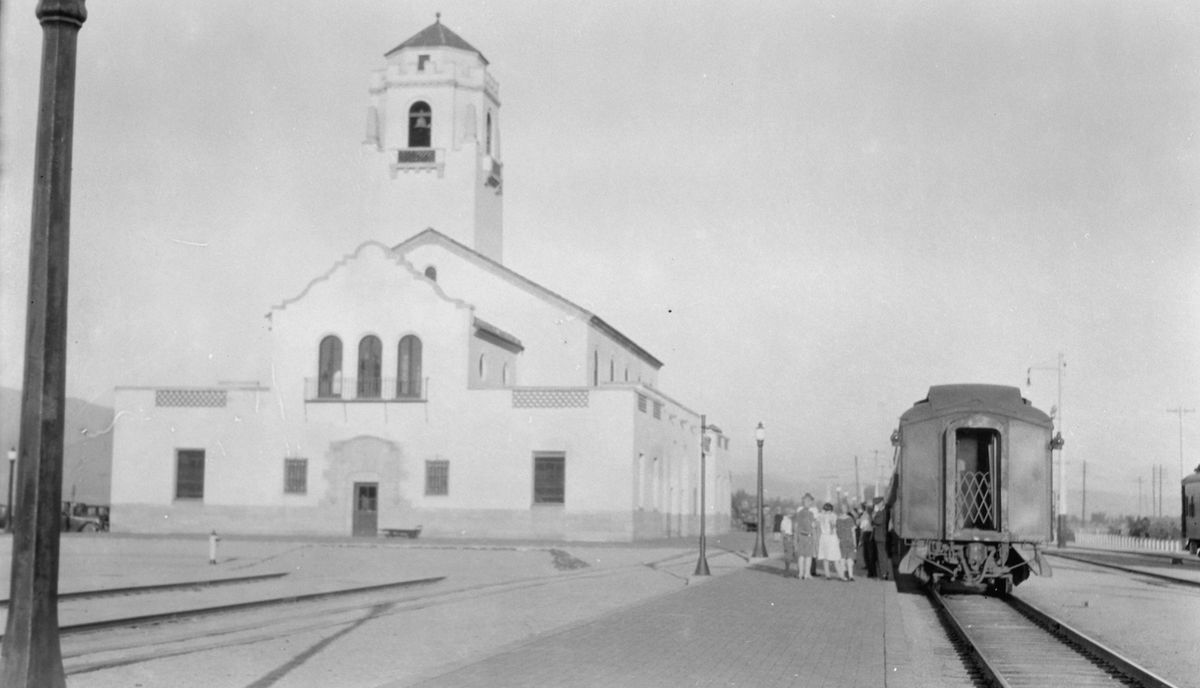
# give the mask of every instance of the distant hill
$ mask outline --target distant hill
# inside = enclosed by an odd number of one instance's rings
[[[112,454],[113,409],[69,397],[66,401],[64,439],[63,499],[94,504],[108,504],[110,498]],[[7,503],[9,472],[5,455],[10,446],[15,448],[18,442],[21,408],[21,391],[0,386],[0,490],[0,503]]]

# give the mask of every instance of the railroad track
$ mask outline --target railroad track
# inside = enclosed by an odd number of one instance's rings
[[[943,620],[969,656],[983,683],[996,686],[1047,686],[1064,687],[1087,686],[1145,686],[1151,688],[1174,688],[1173,684],[1102,644],[1015,597],[1000,598],[980,595],[943,595],[932,589],[930,595]]]
[[[1147,570],[1130,566],[1104,560],[1097,556],[1088,556],[1087,554],[1055,552],[1044,552],[1049,556],[1056,557],[1093,566],[1107,568],[1163,581],[1174,584],[1187,587],[1200,587],[1200,581]],[[1181,566],[1185,569],[1191,569],[1197,565],[1190,562]]]

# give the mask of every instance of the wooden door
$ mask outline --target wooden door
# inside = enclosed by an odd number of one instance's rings
[[[352,529],[352,536],[368,536],[373,537],[377,535],[378,516],[377,511],[377,499],[378,483],[354,483],[353,490],[353,501],[354,507]]]

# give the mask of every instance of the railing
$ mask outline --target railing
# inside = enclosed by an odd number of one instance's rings
[[[486,185],[494,187],[499,187],[502,182],[502,163],[488,155],[483,158],[483,168],[488,174]]]
[[[1074,544],[1079,546],[1113,550],[1134,550],[1176,552],[1183,550],[1180,539],[1157,539],[1098,533],[1087,533],[1075,532],[1074,537]]]
[[[343,401],[366,402],[424,402],[428,399],[425,394],[429,380],[399,381],[395,378],[305,378],[305,402],[338,402]]]

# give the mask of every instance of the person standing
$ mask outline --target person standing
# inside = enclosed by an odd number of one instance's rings
[[[796,556],[798,560],[798,579],[807,579],[811,577],[811,568],[817,553],[817,530],[816,513],[813,507],[814,499],[811,494],[806,493],[802,499],[802,505],[797,511],[793,523]]]
[[[819,531],[818,554],[825,579],[832,580],[828,564],[833,563],[838,578],[842,578],[842,561],[841,552],[836,533],[836,517],[832,503],[825,503],[817,517]]]
[[[892,580],[892,564],[887,552],[888,524],[888,514],[881,498],[877,503],[872,519],[873,531],[873,536],[876,552],[876,562],[878,577],[883,580]]]
[[[783,561],[785,565],[784,577],[790,577],[790,566],[796,559],[796,552],[794,536],[793,520],[791,515],[790,510],[784,510],[780,524],[780,531],[783,547]]]
[[[841,572],[844,580],[853,581],[854,577],[856,545],[855,534],[855,520],[848,509],[845,509],[838,514],[835,524],[835,530],[838,541],[843,571]]]
[[[872,520],[873,508],[868,504],[859,517],[858,525],[861,533],[860,542],[860,547],[868,579],[877,577],[876,550],[874,545]]]
[[[217,543],[221,540],[214,529],[210,534],[209,539],[209,561],[210,565],[215,565],[217,562]]]

